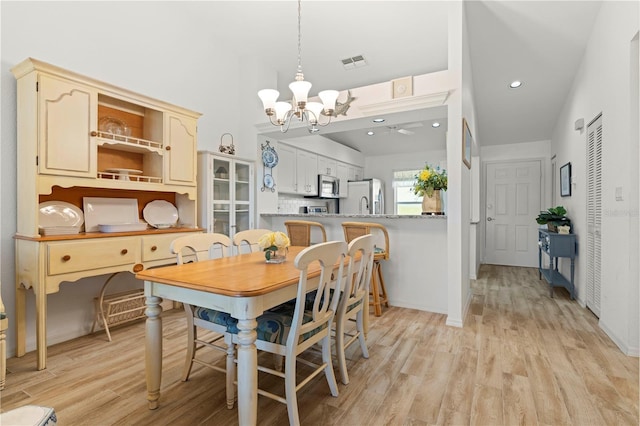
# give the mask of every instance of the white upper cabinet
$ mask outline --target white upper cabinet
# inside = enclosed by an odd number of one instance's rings
[[[301,150],[297,150],[297,193],[308,196],[313,196],[318,194],[317,186],[318,172],[317,174],[318,166],[318,158],[317,154]]]
[[[196,158],[195,153],[197,149],[197,136],[196,121],[188,117],[183,117],[175,115],[167,114],[166,120],[167,126],[167,141],[165,144],[165,158],[164,179],[165,183],[181,185],[194,185],[196,181]]]
[[[337,177],[337,160],[318,155],[318,174],[326,175],[330,176]]]
[[[39,203],[51,200],[68,202],[82,209],[82,197],[107,197],[120,198],[122,189],[129,191],[125,197],[136,198],[140,204],[165,197],[178,208],[180,223],[196,225],[196,188],[197,122],[199,113],[96,80],[34,59],[29,58],[10,69],[17,80],[17,127],[18,197],[17,234],[36,238],[39,234]]]
[[[336,162],[336,169],[337,173],[336,176],[339,180],[339,198],[346,198],[348,195],[348,173],[349,165],[341,162]]]
[[[92,123],[97,122],[97,92],[89,87],[46,75],[41,75],[34,89],[39,93],[38,102],[38,115],[39,119],[38,134],[38,172],[46,174],[96,178],[97,158],[95,135],[90,134],[93,128]]]
[[[296,186],[297,174],[297,149],[287,145],[279,144],[277,151],[279,159],[276,169],[277,173],[276,188],[280,193],[288,193],[293,194],[297,192]]]

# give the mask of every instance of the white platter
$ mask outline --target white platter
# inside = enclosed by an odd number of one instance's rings
[[[40,228],[65,226],[80,227],[84,222],[84,216],[82,210],[73,204],[61,201],[47,201],[39,204],[39,224]]]
[[[119,198],[84,197],[83,201],[85,216],[85,232],[99,232],[99,224],[136,224],[139,222],[138,211],[138,203],[137,199]]]
[[[160,228],[164,227],[164,228],[172,226],[176,224],[178,220],[178,212],[175,206],[169,202],[164,200],[155,200],[148,203],[143,210],[143,218],[152,226]]]
[[[107,233],[122,232],[141,231],[147,229],[147,223],[143,222],[139,222],[137,223],[124,223],[102,224],[98,225],[100,232]]]

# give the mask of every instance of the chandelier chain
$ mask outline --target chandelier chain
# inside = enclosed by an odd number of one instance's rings
[[[298,73],[302,73],[301,58],[301,0],[298,0],[298,53]]]

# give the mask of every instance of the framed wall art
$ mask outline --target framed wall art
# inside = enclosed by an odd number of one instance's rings
[[[571,164],[572,163],[568,162],[560,168],[560,193],[561,197],[571,196]]]
[[[463,127],[462,150],[462,157],[463,163],[468,167],[466,168],[471,169],[471,159],[472,141],[472,137],[467,121],[463,117]]]

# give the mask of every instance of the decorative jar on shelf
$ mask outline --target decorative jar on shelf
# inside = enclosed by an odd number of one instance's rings
[[[426,194],[423,196],[422,205],[422,213],[438,213],[442,212],[441,194],[439,190],[434,190],[431,197]]]

